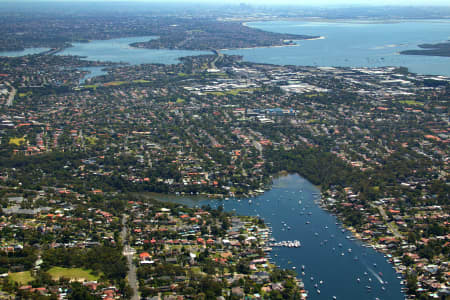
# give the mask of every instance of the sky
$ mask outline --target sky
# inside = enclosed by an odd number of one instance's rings
[[[281,5],[279,4],[288,5],[308,6],[331,5],[368,5],[372,6],[385,5],[392,5],[394,6],[399,5],[403,6],[420,5],[439,5],[450,6],[450,0],[130,0],[134,2],[145,2],[150,3],[154,2],[161,3],[165,2],[192,3],[194,2],[199,3],[222,4],[237,4],[242,3],[254,5],[262,5],[272,4]],[[32,0],[0,0],[0,3],[5,2],[36,2],[40,1],[49,2],[94,2],[98,1],[105,2],[122,2],[125,0]]]

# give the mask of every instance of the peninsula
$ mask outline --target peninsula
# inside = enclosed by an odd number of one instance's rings
[[[399,52],[402,54],[409,55],[418,55],[435,56],[439,56],[450,57],[450,41],[448,41],[444,43],[430,44],[422,44],[418,46],[424,50],[407,50]]]

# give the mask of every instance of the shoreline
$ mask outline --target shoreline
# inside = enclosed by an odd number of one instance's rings
[[[270,19],[262,19],[248,20],[241,23],[244,26],[254,28],[248,24],[250,23],[263,22],[274,22],[278,21],[291,22],[300,22],[323,23],[327,23],[334,24],[332,23],[363,24],[390,24],[412,22],[431,22],[446,23],[450,23],[450,19],[369,19],[371,18],[363,19],[330,19],[318,17],[307,17],[277,18],[275,17]]]
[[[281,45],[265,46],[257,46],[253,47],[237,48],[225,48],[217,50],[219,51],[225,51],[244,50],[258,49],[265,48],[274,48],[293,47],[297,47],[301,46],[300,44],[296,43],[292,44]],[[317,36],[319,37],[314,37],[297,40],[293,40],[293,41],[298,42],[304,41],[323,40],[327,38],[324,36]]]

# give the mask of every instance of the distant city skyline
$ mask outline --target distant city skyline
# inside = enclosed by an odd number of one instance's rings
[[[422,6],[437,5],[450,6],[449,1],[447,0],[378,0],[374,2],[373,0],[319,0],[309,1],[287,0],[224,0],[220,1],[204,0],[134,0],[130,1],[118,0],[32,0],[0,0],[0,3],[37,2],[84,2],[131,2],[154,3],[201,3],[218,5],[229,4],[240,4],[240,3],[252,5],[285,5],[308,6],[312,6],[331,5],[335,6],[344,5],[357,5],[380,6],[384,5],[397,6]]]

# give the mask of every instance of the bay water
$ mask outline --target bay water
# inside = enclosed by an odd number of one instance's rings
[[[316,202],[320,197],[320,190],[304,178],[295,174],[275,178],[271,189],[258,197],[246,199],[231,199],[227,200],[207,199],[197,199],[190,197],[177,196],[153,195],[156,199],[180,203],[200,207],[204,205],[209,205],[215,209],[221,204],[226,211],[232,211],[242,215],[260,216],[272,227],[272,235],[276,241],[287,241],[300,240],[301,246],[297,248],[280,248],[274,247],[271,256],[274,262],[282,268],[295,269],[299,278],[302,278],[306,288],[309,292],[309,299],[330,299],[334,296],[338,299],[354,300],[367,299],[384,299],[388,300],[404,299],[404,295],[401,290],[400,277],[395,271],[385,255],[365,246],[362,242],[354,239],[351,233],[344,229],[336,218],[318,206]]]
[[[283,65],[357,67],[405,66],[413,73],[450,76],[450,57],[406,55],[399,54],[400,50],[419,49],[418,44],[444,42],[450,40],[450,20],[424,20],[422,21],[379,22],[375,23],[363,22],[272,21],[268,22],[253,22],[246,25],[250,27],[272,32],[299,34],[305,34],[315,36],[321,36],[321,39],[311,40],[301,40],[296,42],[297,46],[287,47],[272,47],[231,50],[223,51],[224,54],[242,55],[246,61]]]

